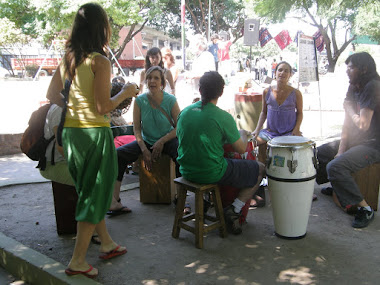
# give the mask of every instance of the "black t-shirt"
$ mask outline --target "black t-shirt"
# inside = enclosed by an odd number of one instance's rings
[[[347,101],[351,101],[357,103],[357,113],[359,114],[360,110],[364,108],[370,109],[374,111],[370,126],[368,130],[364,132],[363,131],[355,132],[355,136],[360,136],[360,144],[364,144],[375,148],[380,150],[380,80],[373,79],[366,84],[362,89],[356,90],[351,84],[347,92],[346,99]]]

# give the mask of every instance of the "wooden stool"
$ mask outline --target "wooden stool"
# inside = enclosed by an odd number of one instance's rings
[[[175,164],[172,160],[168,155],[163,154],[153,165],[151,171],[146,170],[141,155],[139,159],[140,165],[139,171],[140,191],[140,202],[145,203],[171,204],[174,199],[175,195],[175,186],[173,180],[175,177]]]
[[[203,234],[215,229],[219,229],[220,236],[224,238],[227,234],[219,188],[216,184],[198,184],[190,182],[181,177],[174,179],[174,181],[177,185],[178,200],[177,201],[175,218],[172,233],[173,238],[179,238],[180,229],[182,228],[189,231],[195,235],[195,244],[197,248],[203,248]],[[216,217],[204,214],[204,207],[203,194],[211,191],[214,204]],[[195,192],[195,212],[184,216],[183,211],[185,206],[187,191]],[[191,226],[185,222],[195,219],[195,225]],[[214,223],[208,224],[204,223],[206,219],[211,221]]]
[[[371,208],[377,211],[378,207],[379,186],[380,184],[380,163],[376,163],[378,164],[373,164],[353,174],[354,179],[358,186],[367,203],[371,206]]]
[[[77,234],[77,222],[75,219],[75,214],[78,197],[76,190],[74,186],[67,185],[52,181],[52,185],[54,201],[55,212],[57,232],[59,235],[64,234]]]

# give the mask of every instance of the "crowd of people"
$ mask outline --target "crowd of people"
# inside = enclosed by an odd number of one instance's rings
[[[176,175],[197,183],[213,183],[223,186],[232,186],[239,189],[233,202],[223,210],[228,231],[233,234],[242,234],[241,212],[245,204],[255,197],[265,174],[265,165],[256,160],[225,158],[223,146],[229,143],[238,154],[245,154],[249,136],[262,145],[277,136],[302,136],[301,127],[303,116],[302,93],[288,84],[293,68],[288,62],[273,60],[271,67],[272,76],[276,84],[265,89],[262,98],[262,109],[255,131],[238,130],[234,117],[217,106],[225,86],[225,75],[223,70],[228,69],[231,40],[223,40],[216,34],[212,36],[210,45],[200,34],[195,41],[195,57],[192,70],[185,77],[193,83],[194,91],[199,98],[181,111],[177,101],[175,84],[179,73],[170,49],[152,48],[148,50],[145,61],[145,68],[141,74],[139,85],[134,83],[115,82],[111,85],[111,64],[106,53],[111,34],[108,16],[100,5],[91,3],[81,6],[77,12],[62,62],[52,78],[46,97],[54,104],[49,111],[45,128],[45,137],[60,136],[58,127],[63,117],[62,146],[56,140],[46,149],[47,167],[40,173],[45,177],[54,181],[75,186],[78,196],[76,212],[77,236],[72,257],[65,272],[69,276],[81,274],[93,279],[99,272],[86,261],[87,250],[94,233],[98,235],[102,260],[126,254],[127,248],[113,241],[106,227],[105,216],[108,211],[130,214],[131,210],[120,202],[120,187],[126,168],[141,156],[145,167],[148,171],[162,154],[168,154],[176,165]],[[317,173],[317,183],[331,183],[331,187],[322,189],[327,195],[335,195],[343,208],[351,207],[355,213],[353,228],[366,227],[374,217],[374,213],[361,194],[351,174],[369,165],[380,162],[380,80],[374,60],[367,52],[350,55],[346,60],[349,85],[344,105],[346,115],[340,141],[318,147],[318,158],[322,164]],[[135,140],[116,149],[110,127],[112,116],[122,103],[133,98],[133,124]],[[71,81],[69,99],[65,105],[61,92],[67,80]],[[256,60],[255,65],[247,59],[246,66],[256,66],[265,73],[267,65]],[[113,86],[119,86],[116,92]],[[53,155],[55,164],[51,163]],[[114,90],[111,97],[110,90]]]

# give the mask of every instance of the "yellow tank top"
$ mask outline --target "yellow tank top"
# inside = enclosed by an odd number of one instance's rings
[[[110,114],[100,115],[97,111],[95,105],[93,82],[94,82],[94,74],[91,68],[91,64],[93,59],[101,54],[93,52],[77,67],[75,76],[70,88],[69,99],[64,127],[84,128],[103,127],[110,127]],[[63,85],[64,87],[65,79],[65,71],[64,64],[61,62],[60,69]]]

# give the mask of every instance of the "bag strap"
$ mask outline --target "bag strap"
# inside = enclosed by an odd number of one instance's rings
[[[56,142],[57,141],[53,140],[53,145],[51,153],[51,165],[55,165],[55,148]]]
[[[41,170],[45,170],[46,168],[46,156],[44,153],[43,157],[40,158],[37,166],[36,167],[36,168],[40,168]],[[45,145],[46,147],[54,140],[55,136],[53,134],[53,136],[49,138],[49,139],[45,141]],[[54,148],[55,142],[52,149],[52,163],[54,166]]]
[[[63,108],[61,116],[60,124],[58,125],[57,132],[57,142],[59,146],[62,146],[62,132],[65,120],[67,110],[67,106],[69,101],[69,92],[71,85],[72,81],[67,79],[66,79],[65,83],[65,87],[62,93],[64,97],[63,100],[64,105]]]
[[[167,112],[153,99],[149,97],[151,96],[147,95],[147,97],[150,103],[154,105],[157,109],[163,113],[173,127],[174,128],[176,127],[175,124],[174,120],[167,114]]]

